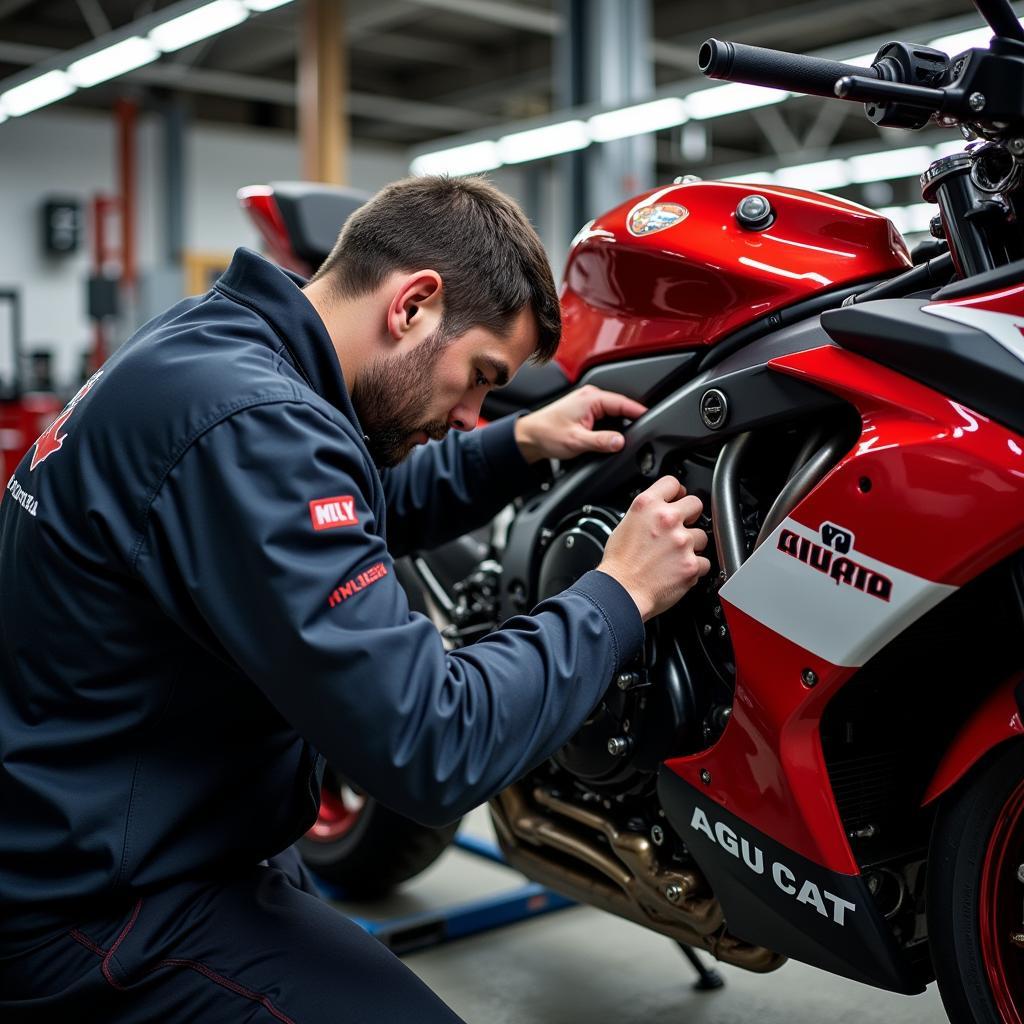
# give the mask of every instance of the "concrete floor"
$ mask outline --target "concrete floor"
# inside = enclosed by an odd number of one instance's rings
[[[728,984],[711,994],[692,991],[693,972],[671,941],[611,915],[586,907],[575,907],[404,957],[405,962],[469,1024],[713,1024],[937,1024],[947,1021],[934,985],[921,997],[904,997],[878,991],[791,961],[771,975],[757,975],[723,965],[716,965]],[[524,883],[521,875],[453,848],[395,897],[382,904],[358,907],[354,912],[371,919],[411,913],[513,889]],[[475,835],[491,835],[486,812],[476,811],[463,827]]]

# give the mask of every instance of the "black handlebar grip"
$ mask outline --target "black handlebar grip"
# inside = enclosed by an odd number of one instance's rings
[[[836,97],[835,86],[840,78],[851,76],[878,78],[878,73],[872,68],[865,68],[825,59],[805,56],[777,50],[719,40],[711,38],[702,43],[698,55],[698,67],[707,77],[832,98]]]

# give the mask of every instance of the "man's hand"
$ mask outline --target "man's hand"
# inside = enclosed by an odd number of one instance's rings
[[[674,476],[664,476],[635,498],[625,516],[609,538],[599,569],[616,579],[632,597],[645,621],[661,613],[676,603],[710,568],[709,560],[699,554],[707,547],[708,539],[705,531],[689,526],[701,515],[702,503],[697,497],[690,495]]]
[[[620,432],[612,430],[593,430],[595,422],[606,417],[636,419],[647,411],[645,406],[622,395],[602,390],[592,385],[586,385],[571,392],[547,406],[520,418],[515,425],[515,438],[525,458],[532,463],[546,458],[566,460],[585,452],[617,452],[624,446],[624,437]]]

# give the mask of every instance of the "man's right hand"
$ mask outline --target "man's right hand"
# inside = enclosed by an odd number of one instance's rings
[[[665,475],[635,498],[625,516],[609,538],[599,570],[615,578],[633,598],[645,622],[675,604],[710,568],[710,561],[699,553],[707,547],[708,539],[704,530],[690,526],[702,513],[702,501],[689,494],[675,477]]]

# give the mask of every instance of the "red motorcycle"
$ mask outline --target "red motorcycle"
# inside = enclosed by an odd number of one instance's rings
[[[608,537],[633,497],[661,474],[673,473],[704,501],[715,550],[710,577],[648,627],[645,656],[616,677],[580,732],[551,760],[492,800],[494,824],[507,861],[532,879],[751,971],[774,971],[789,957],[874,986],[911,995],[935,980],[955,1024],[1024,1024],[1024,255],[1024,33],[1005,0],[977,0],[995,35],[990,47],[953,55],[902,43],[886,44],[868,69],[710,39],[700,50],[701,69],[712,77],[861,101],[876,124],[914,129],[932,121],[961,129],[973,142],[924,170],[923,197],[937,205],[936,240],[912,253],[888,220],[850,201],[798,189],[688,180],[634,198],[587,225],[572,244],[562,291],[565,331],[556,366],[526,371],[493,398],[489,414],[541,404],[566,389],[591,383],[643,400],[650,411],[629,427],[624,452],[558,468],[550,485],[509,509],[488,534],[413,558],[410,590],[447,619],[450,641],[463,644],[570,583],[599,563]],[[340,841],[357,833],[379,808],[352,803]],[[328,826],[345,787],[337,779],[324,798]],[[326,861],[324,834],[305,844]]]

